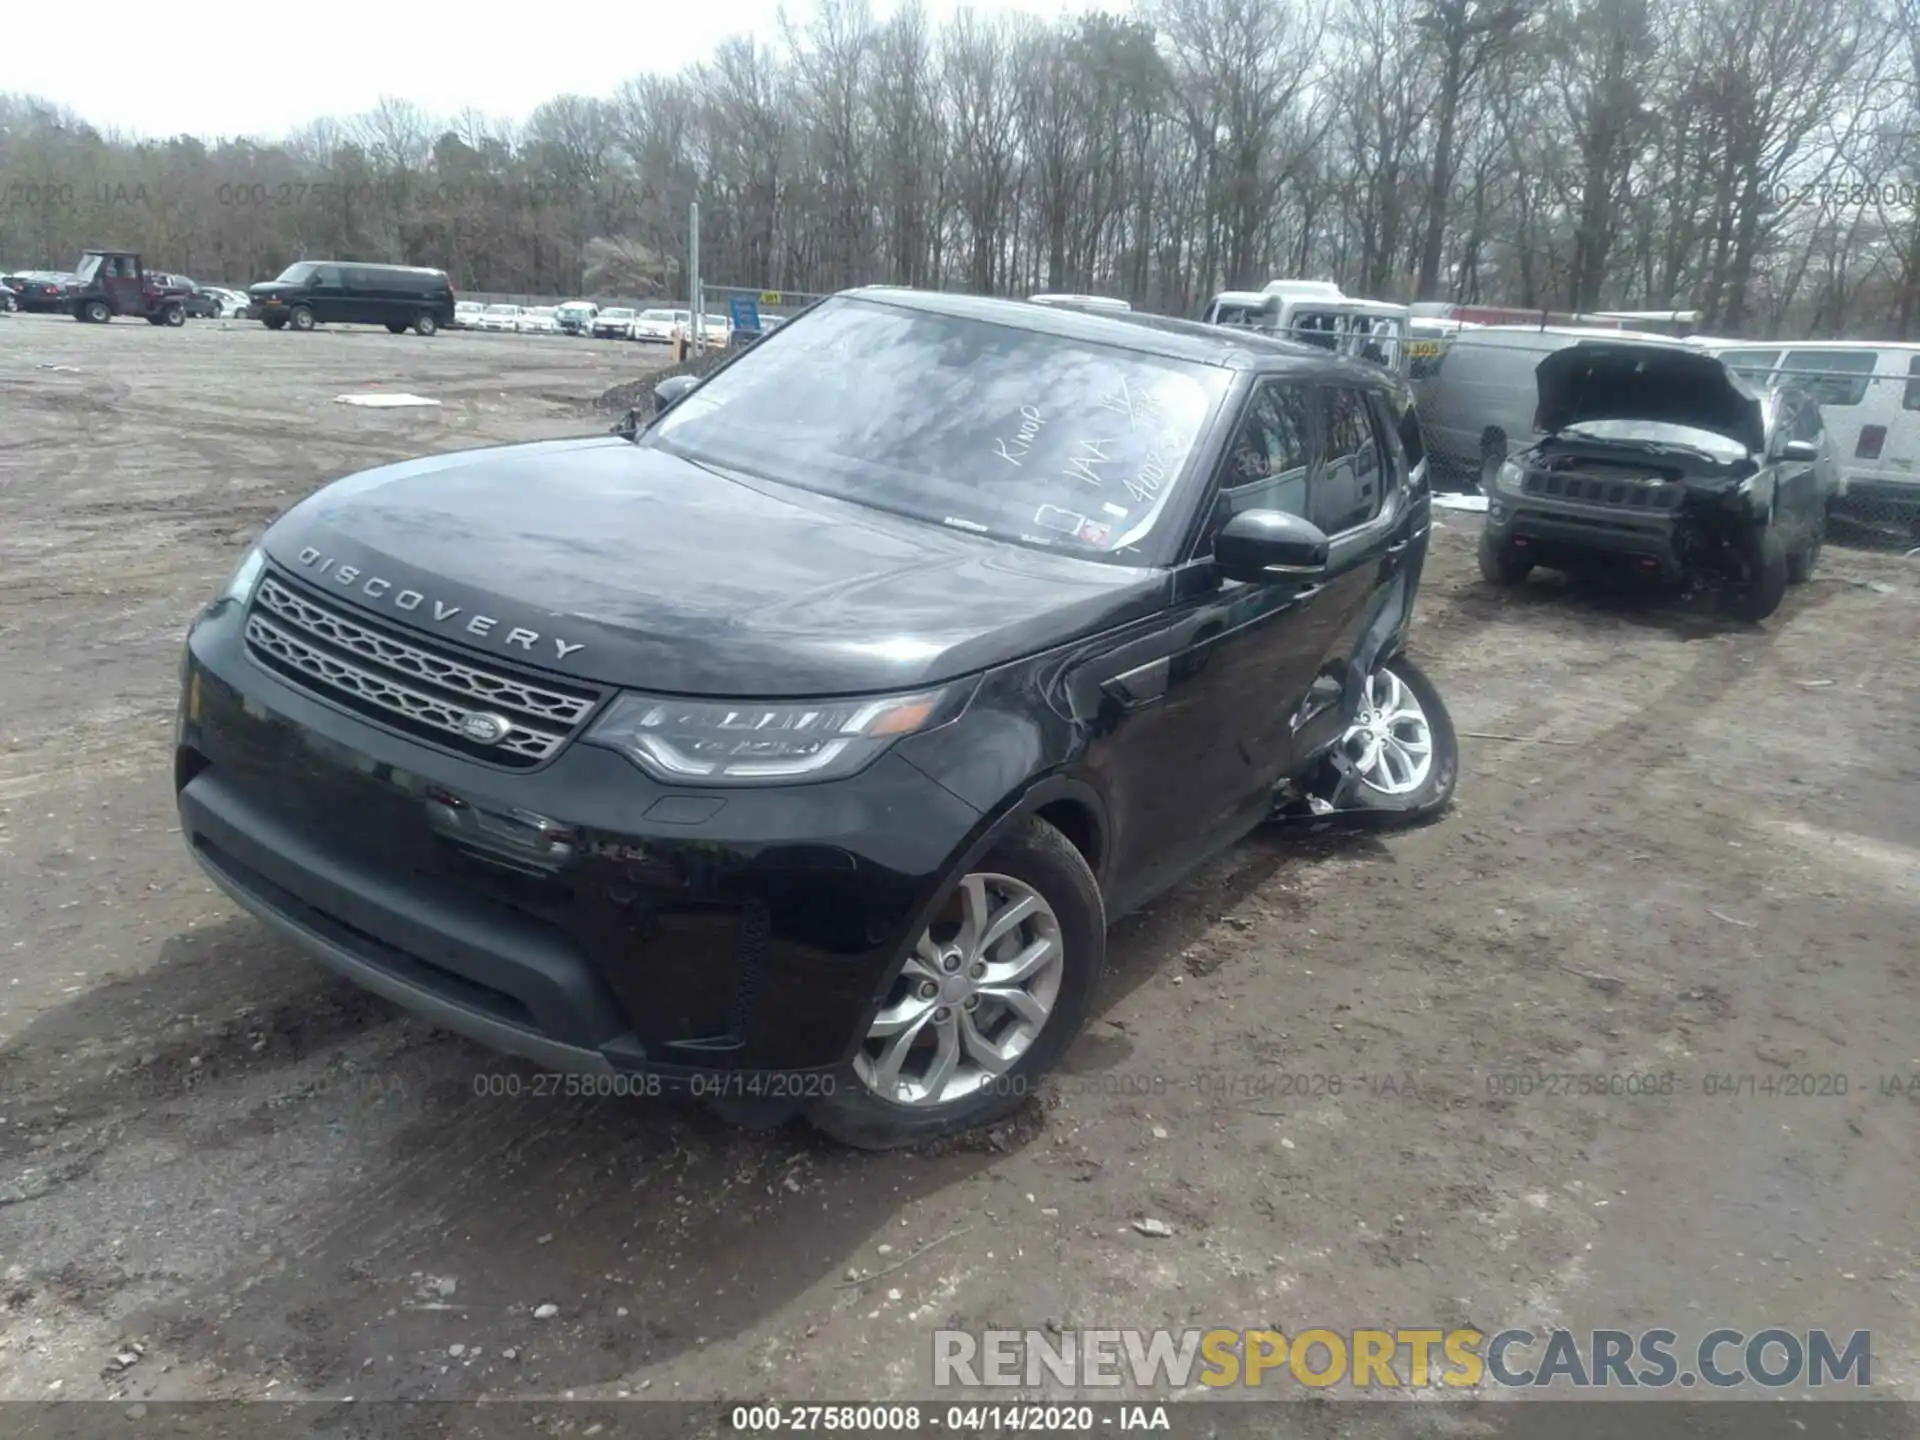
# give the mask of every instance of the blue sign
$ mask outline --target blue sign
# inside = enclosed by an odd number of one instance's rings
[[[756,299],[750,295],[732,296],[729,302],[731,323],[735,331],[757,332],[762,328]]]

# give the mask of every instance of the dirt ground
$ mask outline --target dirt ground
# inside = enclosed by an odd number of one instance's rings
[[[181,331],[8,316],[0,324],[0,1398],[635,1396],[874,1399],[927,1393],[934,1326],[1644,1326],[1871,1329],[1876,1392],[1920,1399],[1919,1212],[1920,562],[1829,547],[1820,575],[1763,628],[1730,628],[1661,600],[1581,592],[1542,576],[1511,597],[1489,592],[1472,565],[1476,516],[1442,517],[1412,639],[1467,735],[1456,809],[1433,828],[1374,839],[1260,836],[1115,931],[1107,997],[1047,1106],[998,1133],[931,1153],[854,1155],[793,1128],[752,1135],[678,1104],[476,1095],[488,1075],[529,1073],[332,979],[209,889],[177,837],[168,763],[181,632],[269,519],[328,478],[413,453],[605,428],[586,403],[644,363],[630,346],[540,338],[265,330],[199,321]],[[1668,1095],[1522,1094],[1527,1076],[1674,1076]],[[354,410],[333,397],[366,388],[410,389],[442,401],[436,409]],[[1781,1077],[1832,1078],[1788,1095]]]

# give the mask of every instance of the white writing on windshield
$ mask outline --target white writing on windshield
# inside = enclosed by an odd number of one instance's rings
[[[1037,407],[1030,404],[1021,406],[1022,420],[1017,432],[1011,441],[1003,437],[996,437],[993,442],[994,453],[1017,468],[1021,466],[1024,458],[1032,448],[1041,427],[1045,423]]]

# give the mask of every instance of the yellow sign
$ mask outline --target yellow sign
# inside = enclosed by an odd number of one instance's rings
[[[759,303],[769,305],[779,305],[783,303],[781,292],[769,291],[762,291],[759,297]]]
[[[1435,357],[1441,353],[1441,345],[1439,341],[1428,340],[1411,342],[1408,347],[1409,357]]]

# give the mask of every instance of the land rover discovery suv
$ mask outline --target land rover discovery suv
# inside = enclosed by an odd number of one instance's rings
[[[1439,814],[1455,786],[1454,736],[1439,696],[1401,648],[1428,544],[1428,496],[1406,466],[1397,427],[1408,397],[1386,372],[1279,341],[1182,322],[875,288],[832,297],[617,434],[436,455],[337,480],[280,518],[190,629],[174,776],[186,844],[226,893],[335,969],[447,1028],[558,1069],[655,1076],[694,1094],[759,1100],[859,1146],[893,1146],[975,1125],[1017,1107],[1063,1054],[1094,1006],[1109,924],[1281,809],[1411,822]]]

